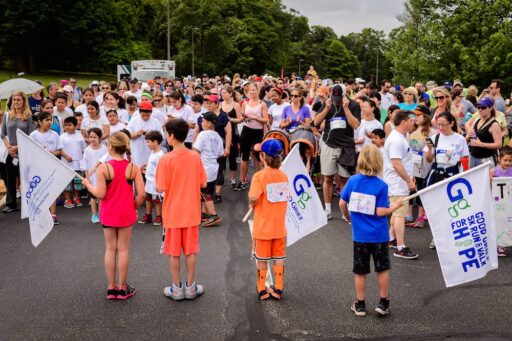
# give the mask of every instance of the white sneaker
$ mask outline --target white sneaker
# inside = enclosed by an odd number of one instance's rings
[[[194,299],[204,293],[204,287],[201,285],[197,284],[194,282],[189,288],[186,284],[185,286],[184,295],[185,299],[190,299],[188,300]]]
[[[331,210],[327,210],[326,208],[325,213],[327,217],[327,221],[328,220],[332,219],[332,215]]]
[[[434,239],[433,238],[429,246],[430,249],[435,249],[436,247]]]
[[[179,301],[184,299],[184,291],[182,283],[180,281],[180,287],[177,287],[173,282],[172,286],[164,288],[164,295],[176,301]]]

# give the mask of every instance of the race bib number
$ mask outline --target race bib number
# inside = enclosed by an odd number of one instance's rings
[[[423,153],[421,152],[413,152],[413,161],[414,167],[413,172],[413,176],[417,177],[421,177],[421,169],[423,157]]]
[[[335,117],[330,120],[330,124],[331,130],[338,129],[345,129],[347,126],[346,121],[344,118],[340,117]]]
[[[444,164],[450,164],[450,157],[452,153],[452,151],[450,150],[446,150],[438,149],[436,154],[436,159],[437,163]]]
[[[282,202],[286,202],[289,200],[290,196],[288,184],[288,182],[283,182],[281,183],[275,183],[267,184],[266,187],[267,196],[267,200],[272,203]]]
[[[370,215],[374,215],[376,207],[376,198],[374,195],[370,195],[356,192],[352,192],[350,198],[348,207],[349,211],[354,212]]]

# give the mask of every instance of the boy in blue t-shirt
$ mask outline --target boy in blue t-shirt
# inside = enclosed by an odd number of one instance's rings
[[[355,278],[356,299],[352,302],[351,310],[358,316],[366,316],[365,305],[365,298],[366,276],[370,271],[370,257],[373,257],[375,270],[378,274],[378,284],[380,295],[380,300],[375,310],[382,316],[389,314],[389,276],[390,264],[388,243],[389,239],[389,230],[386,216],[402,206],[401,200],[389,208],[388,191],[388,185],[377,176],[382,173],[383,165],[383,158],[381,153],[375,145],[366,145],[360,153],[357,165],[359,173],[350,177],[342,192],[339,204],[343,215],[350,218],[352,222],[352,230],[354,245],[354,261],[353,270]]]

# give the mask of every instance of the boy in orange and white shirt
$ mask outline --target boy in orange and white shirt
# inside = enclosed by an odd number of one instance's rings
[[[262,152],[260,157],[266,167],[253,175],[248,196],[250,205],[254,210],[254,218],[252,238],[252,256],[257,259],[257,291],[260,299],[265,300],[271,297],[280,300],[283,291],[284,279],[284,263],[286,256],[286,239],[287,233],[285,223],[287,204],[289,196],[287,175],[279,169],[281,164],[282,144],[276,139],[268,139],[255,149]],[[267,289],[265,282],[269,260],[275,261],[273,268],[275,280],[275,285]]]
[[[207,177],[199,154],[187,148],[184,144],[189,128],[188,123],[181,119],[170,119],[165,126],[168,133],[167,142],[173,147],[173,151],[162,156],[158,163],[156,174],[156,188],[158,192],[166,192],[162,208],[163,225],[165,229],[163,253],[169,256],[169,262],[172,279],[172,285],[164,289],[164,295],[174,300],[193,299],[205,292],[203,286],[195,283],[196,257],[199,252],[199,225],[201,221],[201,188],[206,187]],[[182,250],[186,260],[187,270],[187,280],[184,286],[180,280],[180,258]]]

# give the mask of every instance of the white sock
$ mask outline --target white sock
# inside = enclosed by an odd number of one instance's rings
[[[400,251],[407,246],[403,245],[399,245],[398,247],[397,245],[397,250]]]
[[[389,241],[394,241],[395,239],[395,237],[391,236],[390,237]]]
[[[325,210],[327,211],[331,211],[331,203],[325,203]]]

